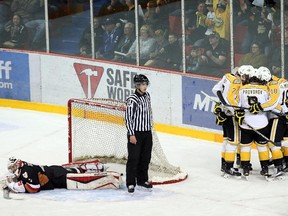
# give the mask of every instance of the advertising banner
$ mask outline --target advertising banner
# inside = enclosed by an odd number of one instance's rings
[[[29,59],[29,55],[22,53],[16,53],[4,51],[0,51],[0,98],[12,99],[17,100],[23,100],[30,101],[30,90]]]
[[[217,101],[219,99],[212,93],[212,89],[216,82],[216,81],[182,76],[182,90],[183,112],[182,111],[183,124],[184,124],[202,127],[219,130],[221,127],[215,124],[216,119],[214,113],[213,115],[213,110],[215,103],[207,97],[200,91],[202,91],[209,95]]]

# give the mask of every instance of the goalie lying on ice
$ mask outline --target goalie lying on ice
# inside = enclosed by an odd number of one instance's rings
[[[41,190],[52,190],[55,188],[80,189],[90,189],[109,188],[118,189],[122,184],[122,174],[111,171],[107,171],[103,163],[97,160],[86,162],[79,162],[62,165],[44,166],[32,164],[15,158],[9,158],[8,165],[8,171],[12,174],[6,177],[6,184],[9,189],[17,193],[33,193],[38,192]]]

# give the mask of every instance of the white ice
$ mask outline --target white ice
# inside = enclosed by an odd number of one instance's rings
[[[156,216],[160,215],[171,216],[202,216],[206,215],[221,216],[225,215],[238,216],[281,216],[288,215],[288,199],[287,180],[281,181],[268,182],[259,175],[260,169],[256,150],[252,151],[253,172],[248,180],[224,179],[220,174],[220,166],[221,144],[217,143],[162,133],[158,133],[159,139],[169,161],[190,173],[188,179],[183,182],[167,185],[158,185],[150,192],[136,190],[134,196],[130,196],[125,189],[115,190],[76,191],[61,189],[50,191],[42,191],[36,194],[11,194],[12,199],[8,200],[0,197],[0,215],[11,216],[25,215],[30,216],[72,216],[76,215],[91,216],[117,216],[121,215],[126,216]],[[0,175],[1,179],[7,173],[6,166],[8,158],[12,156],[34,163],[51,165],[67,163],[67,118],[63,115],[6,108],[0,108]]]

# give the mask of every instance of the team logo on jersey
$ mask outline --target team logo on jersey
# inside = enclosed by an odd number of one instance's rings
[[[84,92],[86,96],[86,98],[93,98],[97,89],[102,76],[104,71],[104,69],[103,67],[87,65],[83,64],[75,63],[73,65]]]
[[[27,172],[25,172],[21,175],[25,178],[28,178],[28,176]]]

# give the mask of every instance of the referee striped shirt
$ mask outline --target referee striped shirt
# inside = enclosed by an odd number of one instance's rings
[[[126,103],[125,121],[129,136],[130,135],[134,135],[135,130],[136,131],[151,131],[152,125],[152,118],[151,105],[150,94],[147,92],[142,95],[137,92],[137,89],[134,93],[127,98]]]

